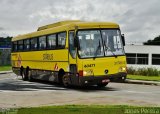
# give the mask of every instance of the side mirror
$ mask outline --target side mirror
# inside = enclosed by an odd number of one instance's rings
[[[125,39],[124,34],[121,35],[123,46],[125,46]]]

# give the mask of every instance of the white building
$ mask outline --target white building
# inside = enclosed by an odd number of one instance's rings
[[[149,67],[156,68],[160,70],[160,46],[156,46],[140,45],[126,45],[125,47],[125,51],[127,58],[127,66],[129,67],[131,66],[136,68],[140,68]]]

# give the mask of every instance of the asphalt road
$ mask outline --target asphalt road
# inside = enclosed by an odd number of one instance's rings
[[[128,105],[149,106],[160,106],[160,86],[146,85],[131,84],[123,83],[110,83],[104,88],[99,88],[95,86],[88,87],[84,88],[74,87],[68,88],[64,88],[61,86],[46,82],[37,81],[35,82],[22,81],[21,78],[12,73],[8,73],[10,74],[0,74],[0,108],[24,107],[40,106],[49,105],[54,105],[75,104],[84,104],[88,105],[93,104],[97,105],[98,104],[122,105]]]

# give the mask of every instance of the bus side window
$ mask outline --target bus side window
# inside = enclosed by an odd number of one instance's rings
[[[76,57],[76,50],[74,44],[74,31],[70,31],[69,34],[69,51],[73,59],[74,58]]]
[[[39,49],[41,50],[42,49],[46,49],[46,36],[42,36],[40,37],[39,38]]]
[[[18,41],[18,51],[23,51],[23,40],[19,40],[21,41]]]
[[[55,49],[56,47],[56,34],[51,34],[53,35],[49,35],[47,38],[47,45],[48,47],[46,48],[51,49]]]
[[[27,40],[24,40],[24,50],[26,51],[30,49],[30,43],[29,39],[25,39]]]
[[[62,32],[64,33],[58,33],[58,48],[65,48],[66,36],[66,32]]]
[[[38,42],[37,43],[37,38],[33,38],[30,40],[31,44],[31,50],[36,50],[38,46],[37,44]]]

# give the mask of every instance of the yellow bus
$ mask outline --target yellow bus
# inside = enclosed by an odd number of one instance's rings
[[[125,45],[125,41],[123,36],[120,31],[119,25],[115,23],[105,22],[88,22],[76,20],[69,20],[67,21],[63,21],[40,27],[38,29],[36,32],[26,34],[17,36],[12,39],[12,51],[11,55],[12,67],[14,73],[22,77],[23,80],[27,80],[31,81],[34,79],[46,80],[63,84],[64,86],[73,85],[81,86],[88,85],[96,85],[100,87],[106,86],[112,78],[125,78],[127,74],[126,71],[126,58],[123,46]]]

